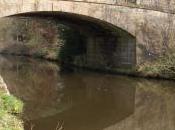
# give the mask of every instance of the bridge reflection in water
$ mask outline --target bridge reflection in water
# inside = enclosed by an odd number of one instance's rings
[[[170,86],[164,89],[157,81],[149,81],[105,74],[100,74],[88,72],[61,73],[58,65],[40,60],[36,60],[19,57],[16,58],[12,57],[0,57],[0,72],[8,86],[11,93],[22,100],[24,102],[23,117],[25,130],[30,130],[33,126],[33,130],[54,130],[58,125],[62,125],[63,128],[67,130],[119,130],[124,129],[129,130],[134,130],[137,128],[144,130],[148,128],[152,130],[159,128],[162,130],[166,127],[171,129],[175,127],[173,124],[174,119],[171,113],[174,112],[172,102],[175,98],[175,94],[172,93],[175,89],[170,87],[175,83],[171,82],[161,82],[161,84]],[[155,125],[157,121],[159,125]]]

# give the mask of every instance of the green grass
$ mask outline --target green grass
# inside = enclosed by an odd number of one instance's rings
[[[16,116],[22,112],[23,104],[23,103],[13,96],[9,95],[8,95],[5,93],[1,91],[0,94],[0,130],[23,130],[23,126],[22,122],[19,117],[20,116]]]
[[[175,79],[175,53],[168,53],[166,54],[161,56],[155,60],[151,62],[145,62],[145,64],[141,65],[138,71],[146,75],[148,75],[156,77],[163,77],[168,78]]]

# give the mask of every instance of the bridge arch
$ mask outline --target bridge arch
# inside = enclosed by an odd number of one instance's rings
[[[80,3],[68,1],[60,1],[54,2],[49,0],[41,3],[19,3],[9,4],[10,9],[4,9],[0,17],[14,16],[33,17],[53,17],[57,18],[67,24],[67,23],[77,27],[77,25],[84,29],[82,32],[93,36],[88,39],[88,45],[89,49],[87,57],[88,57],[82,66],[86,65],[92,67],[98,68],[100,65],[100,70],[105,68],[110,69],[114,69],[126,66],[126,68],[133,68],[136,64],[136,47],[135,28],[135,24],[131,14],[128,18],[128,13],[124,11],[126,7],[118,7],[117,12],[115,6],[102,4],[86,3],[80,2]],[[78,64],[82,64],[82,61],[78,60]],[[98,50],[94,49],[95,44]],[[79,58],[74,59],[80,59]],[[126,23],[127,20],[127,25]]]
[[[12,3],[10,2],[6,2],[2,7],[0,10],[3,13],[0,13],[0,17],[10,16],[12,15],[28,13],[35,12],[59,12],[71,14],[79,15],[95,19],[112,25],[122,29],[131,34],[135,37],[135,22],[133,18],[133,13],[129,14],[128,16],[128,12],[134,12],[131,8],[118,6],[110,5],[106,4],[90,3],[73,1],[69,1],[61,0],[57,1],[49,0],[44,0],[41,2],[32,2],[32,1],[27,3],[27,1],[25,2],[17,2],[17,1]],[[127,13],[126,10],[128,11]]]
[[[22,13],[15,15],[10,16],[13,17],[30,17],[51,18],[55,20],[56,22],[60,23],[60,22],[64,25],[68,26],[77,31],[73,31],[73,32],[78,34],[80,32],[80,36],[85,36],[83,41],[85,42],[84,44],[86,44],[84,48],[85,50],[84,52],[80,51],[82,53],[80,54],[74,53],[70,53],[65,57],[61,59],[65,59],[64,60],[69,57],[73,58],[73,63],[82,67],[86,67],[98,69],[102,69],[106,68],[110,70],[116,68],[125,68],[129,69],[135,66],[136,62],[136,41],[134,36],[124,30],[104,21],[89,17],[77,14],[67,13],[52,11],[38,11],[36,12]],[[83,44],[79,44],[79,48],[78,44],[74,44],[73,46],[72,41],[72,48],[76,48],[83,49]],[[74,45],[78,46],[77,47],[73,47]],[[71,50],[75,52],[77,50]],[[70,45],[67,46],[71,47]],[[82,57],[87,57],[85,58]]]
[[[133,2],[133,4],[127,2],[131,0],[123,0],[118,1],[114,0],[105,0],[101,1],[97,0],[24,0],[0,0],[0,17],[11,16],[11,15],[27,13],[34,12],[59,12],[72,14],[84,16],[98,20],[102,22],[102,21],[109,24],[119,28],[130,34],[136,38],[136,52],[137,66],[143,63],[147,60],[154,58],[162,53],[163,44],[164,40],[162,35],[168,35],[169,33],[167,27],[174,27],[174,22],[175,16],[173,12],[163,10],[158,8],[157,4],[149,2],[148,3],[137,1]],[[150,6],[145,6],[145,4],[152,5]],[[173,28],[173,33],[175,32]]]

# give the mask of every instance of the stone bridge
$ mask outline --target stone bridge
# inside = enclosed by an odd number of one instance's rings
[[[161,54],[165,51],[166,47],[174,47],[175,17],[175,4],[174,0],[0,0],[0,17],[3,17],[15,15],[23,15],[48,14],[49,12],[49,15],[64,14],[64,16],[70,16],[68,20],[74,19],[87,21],[98,25],[102,28],[110,28],[110,30],[115,30],[116,27],[123,32],[129,35],[122,35],[123,40],[120,41],[122,46],[123,42],[127,42],[126,48],[119,47],[122,54],[122,48],[124,52],[126,52],[124,57],[126,60],[131,59],[130,63],[133,64],[138,65],[142,63],[146,60]],[[127,39],[128,36],[133,37],[126,41],[124,39]]]

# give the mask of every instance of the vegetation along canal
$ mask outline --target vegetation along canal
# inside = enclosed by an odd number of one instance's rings
[[[174,104],[175,96],[175,83],[171,81],[150,80],[105,74],[101,74],[93,72],[82,71],[64,72],[61,71],[60,66],[55,63],[31,58],[10,56],[0,56],[0,72],[8,87],[9,92],[14,96],[22,101],[23,103],[22,117],[24,130],[79,130],[134,130],[138,129],[143,130],[174,130],[175,128],[174,121],[175,123],[175,102]]]

